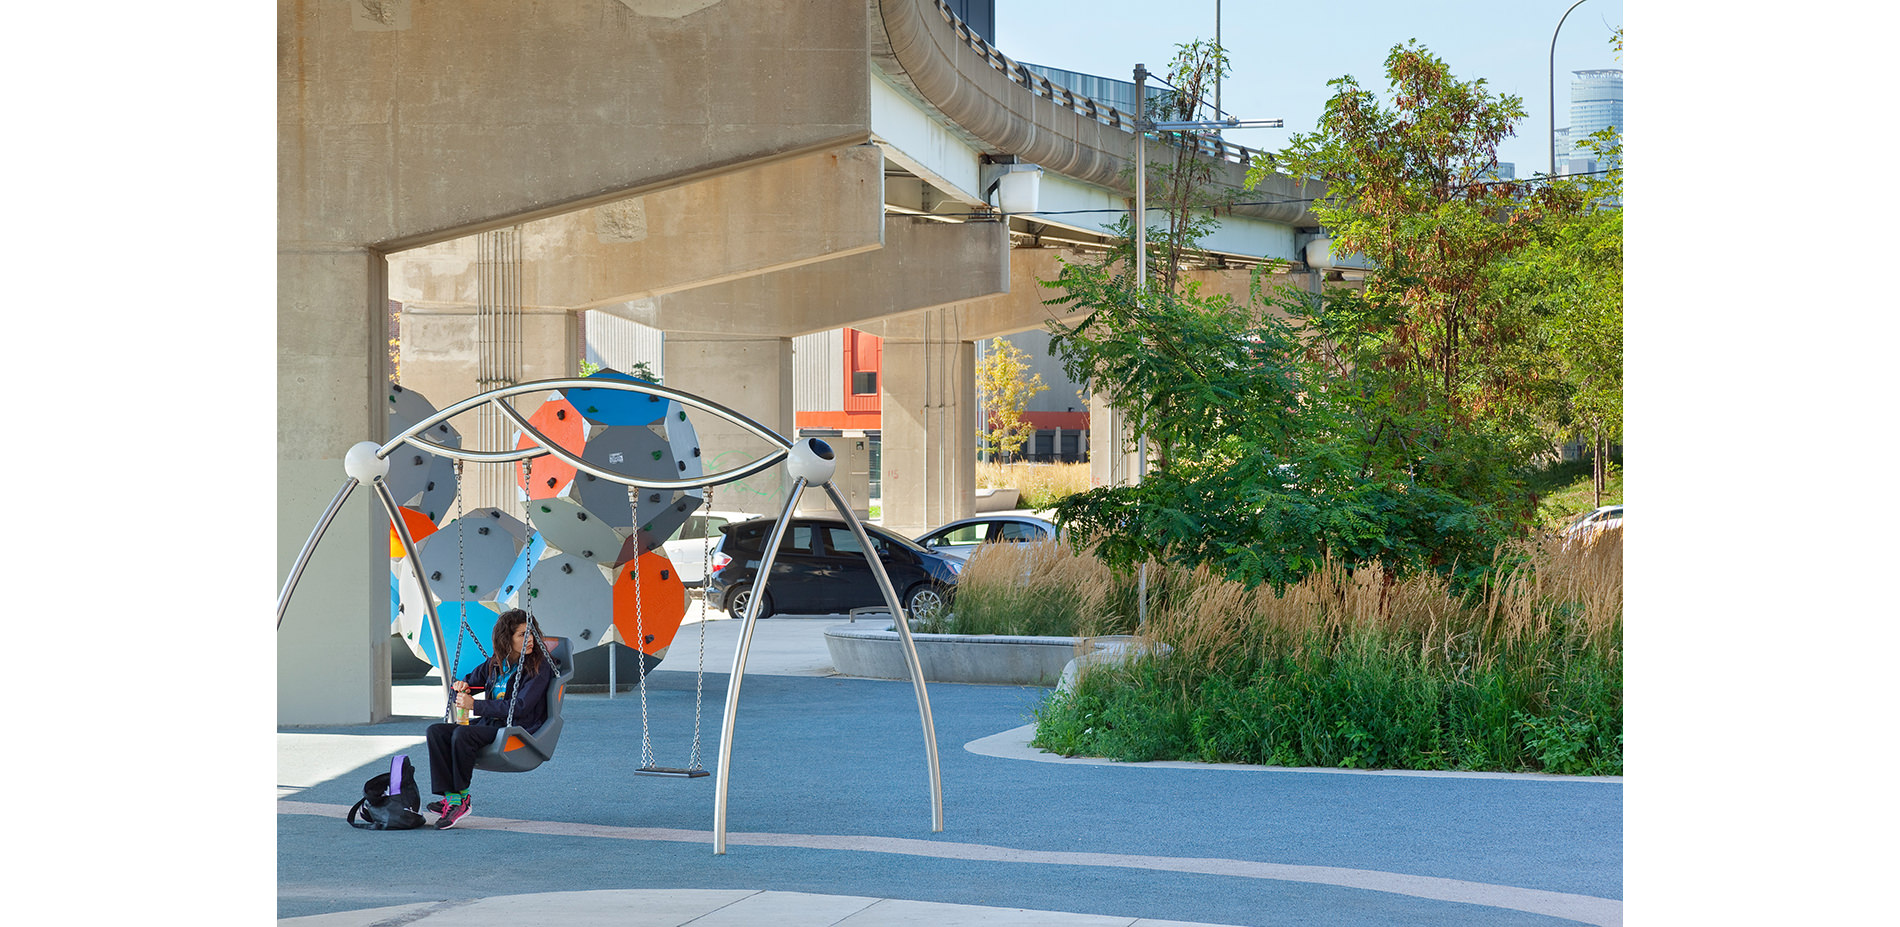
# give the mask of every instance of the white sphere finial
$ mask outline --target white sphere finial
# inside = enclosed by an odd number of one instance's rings
[[[376,455],[381,446],[374,442],[365,441],[352,446],[346,454],[344,460],[344,467],[346,474],[362,483],[369,483],[376,479],[385,478],[389,470],[389,464],[387,460]]]
[[[804,438],[794,443],[789,450],[787,462],[788,471],[795,478],[803,478],[808,485],[819,485],[829,481],[835,472],[836,466],[835,454],[829,444],[817,438]]]

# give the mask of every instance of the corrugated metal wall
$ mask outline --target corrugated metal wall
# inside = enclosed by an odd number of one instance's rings
[[[795,410],[839,410],[844,408],[843,357],[843,328],[826,332],[793,337],[793,399]]]
[[[604,312],[588,311],[583,313],[585,348],[584,356],[587,361],[623,372],[630,371],[636,363],[644,362],[657,377],[664,378],[664,337],[662,331]]]

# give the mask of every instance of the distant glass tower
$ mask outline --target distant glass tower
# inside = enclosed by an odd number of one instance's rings
[[[1577,147],[1580,142],[1603,129],[1614,127],[1620,136],[1625,130],[1623,107],[1623,71],[1618,69],[1575,70],[1571,88],[1570,126],[1557,130],[1555,141],[1558,158],[1557,174],[1587,173],[1604,168],[1589,150]]]

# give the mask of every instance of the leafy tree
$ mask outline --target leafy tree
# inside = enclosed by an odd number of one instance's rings
[[[625,372],[639,379],[656,384],[662,383],[660,378],[655,375],[647,362],[642,361],[635,363]],[[579,375],[583,377],[590,376],[605,368],[600,364],[583,359],[579,365]]]
[[[1532,508],[1517,474],[1551,445],[1538,413],[1565,389],[1536,345],[1538,317],[1500,294],[1498,271],[1532,244],[1542,219],[1578,211],[1581,199],[1572,185],[1497,180],[1496,147],[1525,115],[1521,98],[1490,94],[1483,80],[1459,81],[1444,61],[1413,42],[1393,47],[1386,61],[1390,106],[1348,76],[1330,82],[1336,89],[1315,132],[1294,135],[1285,151],[1256,161],[1250,181],[1274,169],[1327,182],[1328,196],[1313,206],[1337,253],[1362,253],[1375,265],[1360,299],[1342,301],[1319,322],[1342,369],[1349,369],[1366,405],[1381,408],[1381,437],[1416,455],[1424,480],[1468,499],[1514,499],[1515,514],[1527,518]]]
[[[1587,142],[1600,162],[1610,166],[1602,175],[1561,181],[1574,186],[1586,208],[1539,223],[1531,244],[1499,273],[1499,297],[1539,317],[1539,329],[1534,348],[1553,372],[1560,387],[1541,412],[1554,435],[1587,434],[1594,439],[1596,505],[1601,504],[1606,458],[1602,445],[1622,430],[1622,151],[1613,131],[1607,131]]]
[[[980,448],[986,454],[1018,455],[1036,429],[1023,415],[1030,400],[1037,394],[1047,389],[1038,374],[1024,376],[1027,369],[1026,355],[1007,340],[997,339],[994,347],[976,368],[977,386],[982,407],[988,411],[982,426],[977,431]]]
[[[1062,292],[1049,303],[1087,313],[1074,323],[1052,322],[1052,345],[1069,376],[1101,387],[1162,452],[1138,485],[1098,487],[1060,501],[1055,515],[1078,544],[1089,544],[1109,565],[1124,571],[1150,559],[1212,567],[1241,582],[1285,588],[1333,556],[1354,564],[1379,559],[1398,572],[1421,566],[1483,568],[1504,524],[1493,506],[1447,488],[1444,473],[1462,473],[1483,456],[1468,441],[1447,437],[1428,449],[1408,440],[1412,419],[1391,415],[1388,384],[1353,379],[1362,369],[1365,322],[1387,311],[1387,304],[1336,293],[1314,303],[1295,292],[1271,292],[1258,280],[1248,301],[1204,295],[1170,272],[1190,255],[1206,224],[1170,221],[1159,256],[1164,262],[1139,294],[1126,272],[1132,253],[1125,243],[1098,263],[1069,263],[1049,286]],[[1172,214],[1202,206],[1207,194],[1189,185],[1161,185],[1161,205]],[[1207,55],[1204,46],[1184,46],[1184,56]]]

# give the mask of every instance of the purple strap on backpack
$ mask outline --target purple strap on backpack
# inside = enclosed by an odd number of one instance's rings
[[[389,786],[386,794],[393,796],[398,795],[402,792],[402,767],[407,755],[398,755],[392,759]]]

